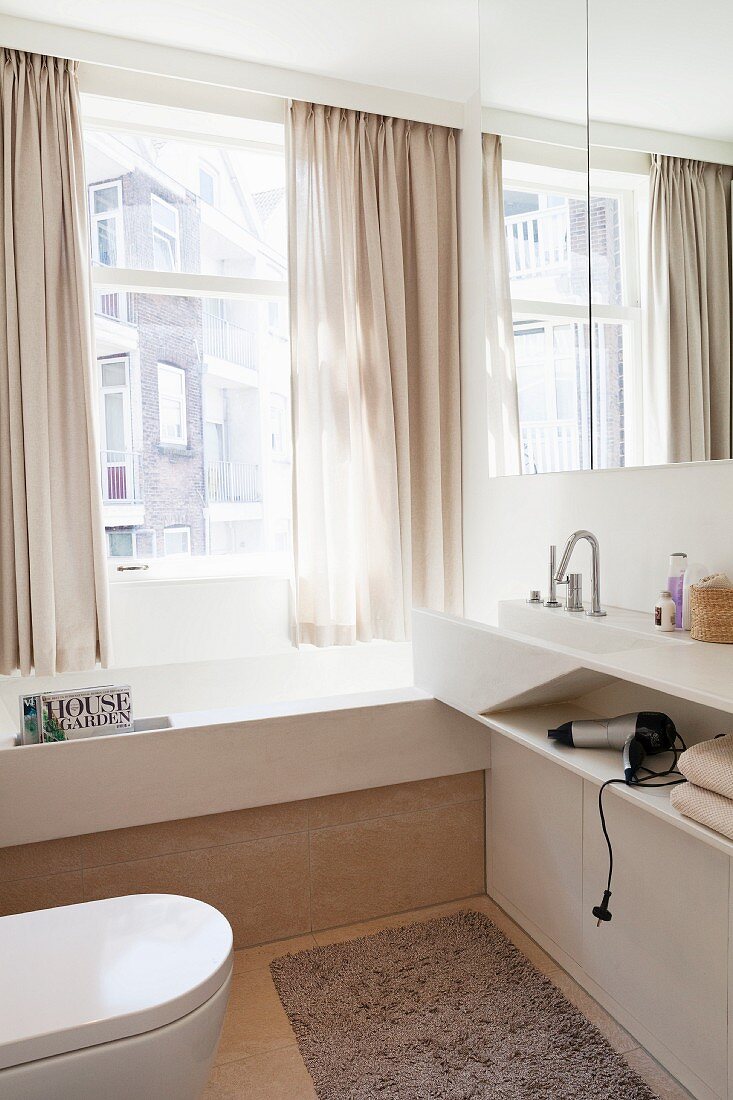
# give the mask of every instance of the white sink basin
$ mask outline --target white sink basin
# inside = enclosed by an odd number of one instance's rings
[[[567,612],[562,608],[550,608],[517,600],[500,602],[499,607],[499,628],[530,638],[552,642],[574,650],[600,654],[625,652],[631,650],[692,644],[689,633],[680,631],[663,634],[655,631],[650,615],[618,608],[606,608],[607,616],[595,618],[579,613]]]

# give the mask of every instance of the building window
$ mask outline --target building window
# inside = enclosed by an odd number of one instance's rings
[[[199,166],[199,196],[203,201],[212,206],[216,205],[217,193],[217,173],[207,162],[201,162]]]
[[[158,368],[159,417],[160,425],[160,440],[162,444],[177,445],[187,445],[186,411],[186,382],[185,371],[181,368],[159,362]]]
[[[180,269],[179,248],[179,219],[178,212],[175,206],[163,200],[156,195],[151,195],[151,203],[154,257],[154,264],[155,270],[166,271],[176,271]]]
[[[91,257],[93,263],[114,267],[124,266],[124,236],[122,218],[122,189],[120,180],[94,185],[89,188],[89,197],[91,232]]]
[[[271,446],[273,456],[279,459],[285,459],[287,455],[288,428],[287,417],[287,399],[282,395],[272,394],[270,408],[270,424]]]
[[[191,552],[191,535],[190,528],[185,526],[171,526],[165,528],[163,534],[164,554],[168,557],[181,557],[190,556]]]
[[[110,530],[107,532],[108,550],[108,556],[115,558],[135,558],[135,549],[136,551],[134,533],[129,530]]]

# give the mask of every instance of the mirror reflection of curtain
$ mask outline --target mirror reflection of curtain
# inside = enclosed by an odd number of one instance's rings
[[[399,640],[407,637],[412,604],[459,613],[462,608],[460,411],[456,162],[454,133],[448,128],[294,101],[290,115],[290,239],[297,612],[299,641],[319,645],[350,644],[375,638]]]
[[[644,377],[644,459],[648,464],[731,458],[731,446],[731,193],[732,167],[656,154],[651,157],[647,349]]]
[[[513,323],[507,255],[502,172],[501,138],[495,135],[483,134],[483,228],[484,240],[486,357],[488,378],[489,461],[491,474],[496,476],[521,473],[521,453]]]

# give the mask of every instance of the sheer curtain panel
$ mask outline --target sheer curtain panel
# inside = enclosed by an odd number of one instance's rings
[[[451,129],[294,101],[290,119],[290,241],[294,418],[297,616],[299,640],[318,645],[346,644],[374,639],[402,640],[408,635],[411,605],[456,612],[462,609],[460,421],[456,164],[454,135]]]
[[[83,163],[76,64],[70,61],[3,49],[0,94],[0,480],[0,673],[46,674],[94,667],[96,661],[109,662],[109,635],[105,550],[95,425],[95,393]]]

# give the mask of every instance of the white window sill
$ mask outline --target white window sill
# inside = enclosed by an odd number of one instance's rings
[[[253,578],[289,578],[292,573],[292,556],[286,552],[276,553],[190,557],[184,556],[143,560],[139,559],[109,559],[108,564],[110,584],[129,584],[176,583],[222,579]],[[146,564],[146,569],[134,568]]]

